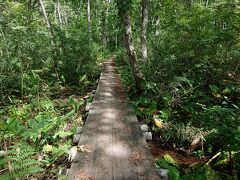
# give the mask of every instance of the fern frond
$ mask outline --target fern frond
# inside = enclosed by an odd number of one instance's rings
[[[1,161],[0,159],[0,164],[4,164],[6,166],[3,168],[7,168],[8,170],[5,174],[1,175],[0,174],[0,179],[8,180],[14,179],[18,179],[37,173],[42,171],[42,169],[39,164],[39,162],[35,159],[34,158],[35,151],[34,150],[31,146],[26,143],[19,143],[18,145],[10,146],[8,153],[7,157],[6,155]]]

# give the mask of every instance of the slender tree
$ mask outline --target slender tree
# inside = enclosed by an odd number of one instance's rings
[[[148,55],[147,44],[147,33],[148,17],[148,8],[149,0],[142,0],[142,15],[141,19],[142,17],[141,32],[141,49],[143,60],[146,60]]]
[[[121,17],[124,28],[124,37],[125,47],[127,51],[129,58],[132,72],[135,80],[136,86],[140,91],[143,89],[142,85],[144,77],[140,70],[139,66],[137,62],[137,57],[133,41],[132,35],[132,31],[130,13],[131,5],[131,1],[119,0],[118,1],[118,11]]]
[[[50,40],[53,52],[54,57],[53,58],[53,68],[56,69],[57,67],[57,62],[55,61],[56,55],[56,48],[55,44],[54,37],[50,21],[49,21],[45,8],[44,2],[43,0],[39,0],[39,4],[40,3],[43,15],[45,21],[48,29],[49,37],[50,35]]]
[[[48,29],[48,31],[50,38],[52,46],[54,46],[54,42],[52,28],[46,12],[44,2],[43,0],[39,0],[39,4],[40,3],[43,15],[45,21]]]
[[[56,13],[57,17],[60,27],[62,26],[62,21],[61,8],[60,1],[58,0],[56,0]]]
[[[88,24],[88,31],[91,38],[91,30],[92,32],[91,25],[91,7],[90,0],[87,0],[87,10]]]
[[[83,0],[80,0],[79,5],[79,9],[78,7],[79,11],[79,19],[81,19],[82,9],[83,4]]]

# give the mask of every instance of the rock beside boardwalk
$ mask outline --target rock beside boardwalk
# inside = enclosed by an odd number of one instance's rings
[[[146,124],[142,124],[140,127],[143,133],[144,132],[148,132],[148,128],[149,129],[147,125]]]
[[[152,133],[150,132],[145,132],[143,134],[145,139],[147,140],[145,141],[152,141]]]

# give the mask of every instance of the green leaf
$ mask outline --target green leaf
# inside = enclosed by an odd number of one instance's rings
[[[63,130],[60,131],[54,134],[56,135],[53,136],[54,140],[58,135],[61,139],[62,138],[72,135],[73,133],[69,131],[61,131]]]
[[[156,163],[157,168],[164,169],[168,169],[169,171],[168,175],[169,175],[170,180],[181,180],[180,173],[180,172],[177,167],[173,166],[175,165],[170,164],[163,159],[159,160],[157,160]]]
[[[213,85],[209,85],[209,86],[211,90],[214,94],[220,91],[218,87],[219,86]]]
[[[176,161],[168,154],[165,154],[163,157],[166,162],[173,165],[177,165]]]
[[[185,180],[217,180],[221,179],[219,177],[211,167],[207,165],[205,165],[201,167],[198,167],[192,171],[192,172],[188,174],[183,176],[182,179]]]
[[[48,144],[44,146],[43,147],[43,152],[52,152],[53,150],[53,146]]]

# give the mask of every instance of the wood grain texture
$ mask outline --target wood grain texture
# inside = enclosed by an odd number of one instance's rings
[[[83,146],[90,150],[92,152],[78,152],[74,158],[69,172],[68,179],[72,180],[79,179],[115,180],[133,180],[137,179],[148,180],[154,180],[161,179],[156,169],[149,149],[142,133],[137,119],[121,85],[119,76],[116,71],[114,62],[110,60],[104,63],[102,72],[94,100],[91,106],[88,117],[85,124],[81,138],[78,145]]]

